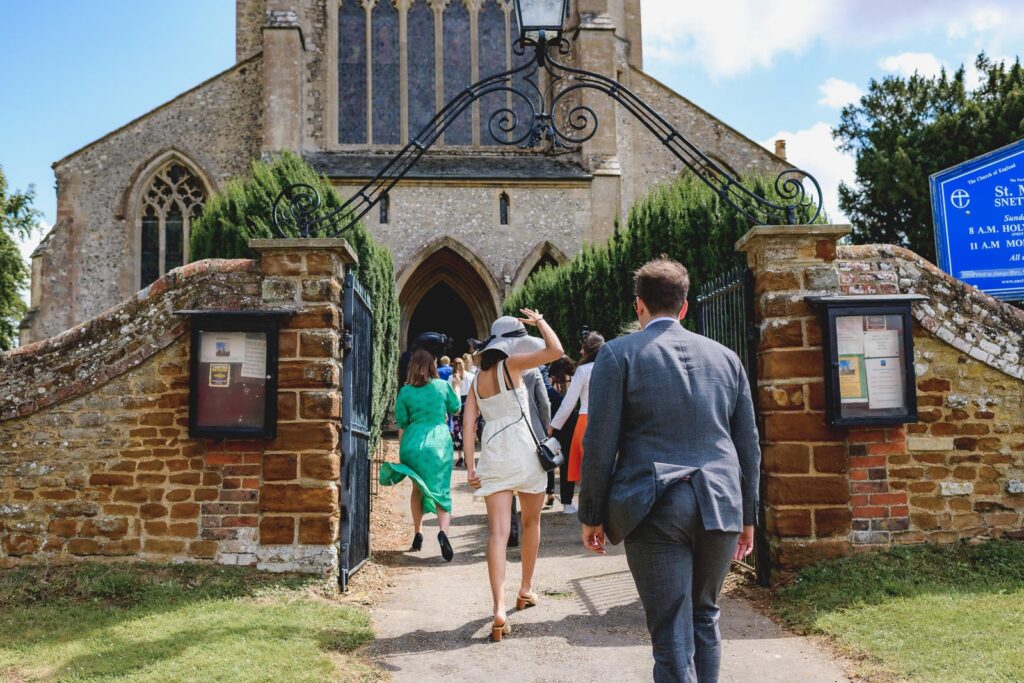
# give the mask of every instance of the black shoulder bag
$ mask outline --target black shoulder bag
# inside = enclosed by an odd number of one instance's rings
[[[501,364],[510,389],[514,395],[521,411],[521,416],[525,421],[536,446],[536,454],[544,471],[551,471],[560,466],[564,461],[560,443],[555,437],[549,437],[542,441],[538,438],[533,429],[531,421],[518,397],[518,393],[513,383],[506,365]]]

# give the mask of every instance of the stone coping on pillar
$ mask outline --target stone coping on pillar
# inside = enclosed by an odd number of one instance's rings
[[[790,225],[756,226],[743,235],[735,244],[735,251],[746,252],[751,248],[750,243],[759,238],[804,238],[813,237],[817,238],[830,237],[837,241],[852,232],[852,226],[847,224],[814,224],[810,225]]]
[[[345,238],[281,238],[279,239],[252,239],[248,241],[248,247],[260,253],[271,252],[308,251],[325,250],[334,252],[339,254],[346,265],[357,264],[359,260],[358,255]]]

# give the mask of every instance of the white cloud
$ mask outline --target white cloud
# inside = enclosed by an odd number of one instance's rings
[[[973,33],[987,32],[997,30],[1006,22],[1013,20],[1006,16],[1004,9],[1000,7],[990,5],[970,9],[967,15],[950,20],[947,24],[947,34],[952,38],[963,38]]]
[[[876,0],[830,0],[826,2],[807,2],[803,0],[733,0],[716,3],[702,3],[689,0],[642,0],[645,57],[651,62],[697,65],[714,78],[734,76],[756,69],[771,67],[779,55],[801,55],[819,43],[835,47],[872,46],[933,31],[944,31],[951,37],[972,42],[973,49],[999,53],[1015,53],[1024,39],[1024,26],[1005,5],[991,0],[930,0],[926,1]]]
[[[721,5],[675,0],[645,0],[642,7],[646,52],[652,59],[670,62],[696,62],[713,76],[732,76],[756,67],[769,67],[778,53],[799,53],[811,45],[815,38],[814,26],[824,18],[827,3],[806,3],[801,0],[740,0],[727,10]]]
[[[838,189],[840,180],[852,185],[855,177],[853,157],[838,150],[831,134],[831,125],[825,122],[819,122],[806,129],[798,131],[780,131],[760,144],[774,152],[774,140],[785,139],[787,144],[787,158],[792,164],[814,176],[821,185],[824,207],[830,221],[834,223],[847,223],[847,218],[838,208]]]
[[[831,108],[840,109],[847,105],[858,101],[865,93],[858,86],[853,83],[836,78],[829,78],[818,87],[823,96],[817,102]]]
[[[926,77],[938,76],[944,65],[936,56],[930,53],[912,52],[906,52],[878,59],[878,66],[886,71],[895,72],[906,78],[916,73]]]

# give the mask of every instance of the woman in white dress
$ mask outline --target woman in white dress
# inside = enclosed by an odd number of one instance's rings
[[[487,550],[487,563],[493,602],[492,640],[499,641],[510,632],[505,605],[504,590],[506,570],[506,551],[511,522],[512,496],[519,494],[522,512],[520,541],[522,576],[516,602],[517,610],[537,605],[537,597],[531,585],[540,543],[540,518],[547,478],[538,458],[528,415],[524,420],[529,400],[522,378],[522,371],[540,366],[561,357],[563,349],[557,336],[539,312],[521,308],[524,318],[505,316],[495,321],[491,328],[491,336],[476,355],[479,369],[468,396],[464,416],[464,424],[473,425],[479,413],[485,420],[478,465],[475,459],[476,434],[472,429],[464,430],[464,454],[469,484],[475,489],[475,496],[486,500],[489,531]],[[528,335],[524,323],[537,327],[544,341]]]

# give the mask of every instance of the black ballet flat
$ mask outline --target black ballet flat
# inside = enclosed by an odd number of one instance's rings
[[[423,542],[423,537],[422,533],[417,532],[414,537],[410,550],[417,552],[421,550]]]
[[[454,550],[445,532],[441,530],[438,534],[438,539],[440,546],[442,556],[446,562],[451,562],[454,556]]]

